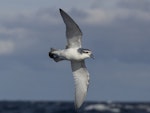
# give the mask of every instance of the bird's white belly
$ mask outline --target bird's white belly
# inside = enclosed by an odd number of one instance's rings
[[[74,48],[70,48],[68,49],[62,50],[61,55],[62,53],[62,57],[63,56],[68,60],[81,60],[85,59],[81,57],[83,56],[77,51],[79,50]]]

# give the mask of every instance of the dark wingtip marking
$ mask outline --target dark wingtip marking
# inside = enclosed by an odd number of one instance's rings
[[[63,11],[60,7],[59,11],[62,12]]]

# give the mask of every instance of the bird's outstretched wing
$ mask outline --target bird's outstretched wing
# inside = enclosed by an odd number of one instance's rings
[[[89,79],[89,72],[88,72],[84,62],[84,60],[82,61],[71,61],[71,65],[74,78],[75,84],[75,106],[76,108],[80,108],[80,107],[82,104],[84,100],[88,89]]]
[[[67,45],[68,43],[67,48],[77,48],[75,47],[80,48],[81,48],[81,43],[82,33],[79,27],[71,17],[65,12],[61,9],[60,8],[60,13],[66,26],[66,31],[67,43]]]

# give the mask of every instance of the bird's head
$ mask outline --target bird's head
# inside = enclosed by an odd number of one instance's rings
[[[94,60],[94,55],[93,55],[91,50],[87,49],[83,49],[81,47],[78,51],[81,53],[84,58],[93,58]]]

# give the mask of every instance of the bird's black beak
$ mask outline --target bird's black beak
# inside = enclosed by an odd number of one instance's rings
[[[94,55],[92,54],[91,53],[90,58],[95,59]]]

